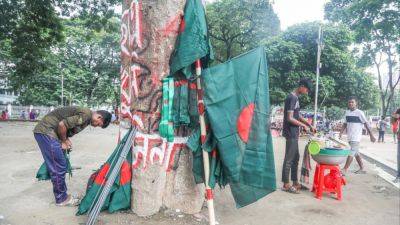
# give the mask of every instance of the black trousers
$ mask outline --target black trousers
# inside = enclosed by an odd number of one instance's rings
[[[282,175],[282,182],[285,183],[289,183],[289,175],[291,175],[291,180],[294,182],[298,182],[298,165],[300,156],[299,154],[298,139],[290,139],[286,138],[286,144],[285,155],[283,164]]]
[[[380,141],[384,142],[384,139],[385,131],[379,131],[378,143]]]

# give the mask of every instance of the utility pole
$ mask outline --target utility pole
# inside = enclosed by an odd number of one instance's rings
[[[322,25],[319,26],[319,27],[317,43],[317,58],[316,77],[316,83],[315,96],[314,109],[314,113],[313,126],[316,127],[317,118],[317,114],[318,110],[317,111],[318,105],[318,101],[319,83],[320,63],[320,59],[321,51],[323,46],[322,39]]]
[[[72,92],[70,92],[69,101],[69,106],[72,106]]]
[[[64,106],[64,100],[63,102],[64,94],[64,80],[63,71],[61,71],[61,106]]]
[[[64,64],[62,61],[60,65],[61,79],[61,105],[63,108],[64,104],[64,76],[63,71],[64,73],[63,67],[64,69]]]

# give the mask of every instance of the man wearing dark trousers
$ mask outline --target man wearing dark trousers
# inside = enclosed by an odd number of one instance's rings
[[[293,92],[289,94],[285,100],[284,111],[283,131],[283,135],[286,140],[286,147],[284,160],[283,164],[282,175],[282,179],[283,185],[282,190],[291,193],[299,193],[301,186],[298,181],[298,171],[299,153],[298,142],[300,127],[304,128],[306,132],[311,131],[315,132],[315,128],[304,119],[300,114],[299,95],[307,95],[310,90],[311,90],[312,84],[309,79],[304,78],[300,80],[297,88]],[[294,185],[291,186],[289,182],[289,174]]]
[[[38,144],[50,175],[53,186],[53,191],[57,206],[73,206],[79,204],[79,199],[67,194],[67,189],[65,181],[65,175],[67,171],[67,164],[63,152],[71,148],[72,144],[69,138],[86,128],[89,124],[94,127],[100,127],[105,128],[109,125],[111,118],[111,114],[105,110],[93,111],[87,108],[75,107],[63,107],[54,110],[45,116],[34,128],[34,136]]]

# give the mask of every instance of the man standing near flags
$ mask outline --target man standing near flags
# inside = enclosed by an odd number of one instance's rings
[[[299,82],[298,86],[293,92],[289,94],[285,100],[284,111],[283,134],[286,140],[286,147],[284,160],[283,164],[282,175],[282,179],[283,185],[282,190],[291,193],[299,193],[301,186],[298,181],[298,171],[299,153],[298,142],[300,127],[302,127],[307,132],[311,131],[314,132],[316,131],[314,127],[305,120],[300,114],[299,95],[307,95],[310,90],[312,86],[312,82],[306,78],[302,78]],[[293,183],[292,187],[289,182],[289,175],[291,175],[291,179]]]
[[[65,181],[65,175],[67,171],[67,163],[65,158],[63,152],[71,148],[72,144],[69,138],[86,128],[89,124],[94,127],[100,127],[105,128],[109,125],[111,118],[111,114],[108,112],[103,110],[95,111],[85,108],[71,106],[69,107],[64,107],[54,110],[45,116],[34,128],[34,136],[38,144],[50,175],[53,186],[53,191],[56,201],[56,206],[73,206],[78,204],[79,200],[67,194],[67,189]]]

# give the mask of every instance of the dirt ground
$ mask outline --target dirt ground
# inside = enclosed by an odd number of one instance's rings
[[[325,195],[322,200],[317,200],[312,193],[305,191],[298,195],[290,194],[278,190],[257,202],[241,209],[236,209],[233,199],[228,188],[221,190],[217,189],[215,195],[215,204],[217,219],[220,224],[239,225],[292,225],[297,224],[318,225],[323,224],[336,225],[398,225],[400,214],[399,190],[395,188],[377,176],[371,164],[366,163],[368,173],[364,175],[349,173],[346,177],[348,183],[344,188],[344,196],[342,202]],[[50,182],[38,182],[35,178],[35,173],[43,160],[32,134],[34,123],[26,122],[0,122],[0,178],[0,224],[27,225],[58,225],[85,224],[87,216],[75,216],[76,208],[63,208],[55,206]],[[89,128],[72,139],[74,148],[71,157],[72,166],[78,166],[83,168],[74,171],[73,177],[67,180],[70,193],[83,194],[85,190],[86,182],[92,171],[98,168],[108,157],[116,145],[118,130],[117,126],[112,126],[106,130]],[[101,213],[98,224],[136,224],[151,225],[186,224],[190,225],[207,224],[206,220],[198,221],[192,216],[178,213],[174,210],[164,210],[155,216],[144,218],[139,218],[129,211],[113,214]],[[284,154],[284,139],[275,137],[274,142],[275,158],[278,187],[280,187],[281,166]],[[300,140],[303,149],[305,140]],[[208,210],[204,208],[203,215]]]

